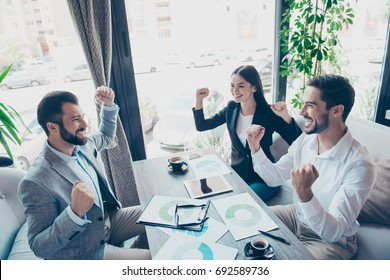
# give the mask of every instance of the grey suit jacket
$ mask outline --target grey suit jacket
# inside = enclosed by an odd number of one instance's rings
[[[29,169],[25,177],[19,184],[18,195],[25,208],[28,226],[28,238],[31,249],[38,257],[46,259],[103,259],[105,244],[104,216],[101,209],[95,203],[85,216],[90,222],[83,226],[77,225],[69,216],[65,209],[71,204],[71,193],[74,182],[81,179],[67,165],[64,161],[44,145],[45,147],[34,163]],[[103,106],[101,113],[101,122],[97,133],[89,136],[87,144],[79,148],[87,160],[96,169],[105,209],[112,212],[121,207],[111,190],[97,161],[97,153],[113,142],[116,130],[116,121],[119,109],[106,111]]]

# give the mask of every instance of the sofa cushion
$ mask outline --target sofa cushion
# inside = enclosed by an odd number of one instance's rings
[[[39,259],[31,250],[28,244],[27,232],[28,230],[27,223],[24,223],[18,232],[13,244],[12,249],[8,257],[8,260],[30,260]]]
[[[353,259],[362,260],[390,260],[390,238],[389,240],[390,232],[390,226],[381,225],[374,223],[362,223],[357,234],[358,250],[357,254],[355,255]]]
[[[376,164],[377,170],[377,177],[375,185],[371,192],[360,213],[358,219],[359,222],[376,223],[390,225],[390,164],[390,159],[387,159],[380,161]]]
[[[24,223],[26,219],[24,213],[24,209],[17,196],[17,190],[19,182],[24,176],[26,172],[15,168],[10,168],[0,167],[0,259],[7,259],[12,247],[12,245],[19,229]]]

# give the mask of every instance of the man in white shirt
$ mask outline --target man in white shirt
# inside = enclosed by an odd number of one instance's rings
[[[334,75],[322,75],[308,81],[308,85],[303,97],[303,106],[300,113],[305,119],[305,132],[290,147],[287,154],[274,164],[267,159],[259,144],[264,134],[264,128],[255,124],[249,128],[247,134],[248,140],[251,150],[254,169],[265,181],[270,186],[278,186],[290,178],[294,189],[294,204],[290,205],[270,207],[276,214],[303,243],[316,259],[351,259],[357,251],[356,235],[359,225],[356,219],[374,184],[376,177],[375,165],[366,148],[360,145],[352,136],[345,122],[354,102],[355,91],[346,78]]]

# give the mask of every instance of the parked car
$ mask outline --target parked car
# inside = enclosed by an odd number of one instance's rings
[[[87,64],[83,63],[85,64],[80,64],[74,67],[70,72],[65,75],[64,80],[66,83],[76,81],[87,80],[92,79],[92,77],[89,69]]]
[[[16,160],[19,168],[26,170],[30,167],[32,163],[42,150],[46,137],[46,135],[41,127],[38,123],[36,118],[30,122],[28,126],[28,130],[26,129],[23,133],[21,138],[22,144],[16,147],[15,150]]]
[[[259,59],[263,59],[270,58],[272,55],[271,51],[267,48],[263,47],[255,49],[241,49],[235,52],[234,56],[236,60],[243,62],[247,62],[254,61]]]
[[[26,61],[21,65],[21,69],[25,70],[36,71],[47,72],[56,70],[57,68],[55,61],[53,57],[42,57],[40,58],[36,58],[30,59]]]
[[[173,150],[183,150],[194,140],[198,133],[196,130],[192,110],[195,103],[195,96],[192,94],[184,93],[184,94],[176,96],[167,108],[160,113],[160,116],[153,130],[153,139],[159,143],[161,147]],[[214,106],[218,106],[222,104],[223,100],[222,94],[214,90],[210,90],[209,96],[205,102],[205,109],[210,103]]]
[[[133,57],[133,63],[134,71],[136,74],[149,73],[153,73],[161,70],[161,63],[160,63],[158,58],[149,58],[137,57]]]
[[[222,58],[218,55],[217,54],[208,52],[209,53],[202,53],[198,55],[190,55],[186,60],[185,65],[187,68],[191,68],[209,66],[217,66],[222,64]]]
[[[7,90],[7,89],[23,87],[37,86],[50,83],[50,81],[42,74],[38,72],[36,72],[25,70],[20,70],[22,71],[17,71],[7,75],[0,86],[2,90]]]

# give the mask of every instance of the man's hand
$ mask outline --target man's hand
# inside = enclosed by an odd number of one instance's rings
[[[252,154],[257,152],[260,148],[260,142],[263,137],[265,132],[265,128],[259,125],[256,125],[254,124],[250,126],[247,131],[247,138],[250,148]]]
[[[96,98],[97,100],[102,102],[105,106],[112,106],[114,103],[115,94],[113,90],[111,88],[104,86],[99,86],[96,91]]]
[[[74,183],[71,195],[72,205],[71,203],[71,208],[74,213],[80,217],[81,217],[90,210],[94,203],[96,198],[95,194],[94,194],[85,182],[80,181]]]
[[[309,164],[305,164],[298,168],[294,168],[290,173],[291,177],[291,182],[294,187],[300,201],[301,202],[306,202],[312,200],[313,194],[311,187],[314,182],[319,176],[318,172],[314,165],[307,163]]]
[[[292,119],[288,112],[287,107],[285,103],[286,102],[278,102],[276,103],[271,105],[271,108],[274,113],[285,120],[286,123],[290,124],[292,120]]]

